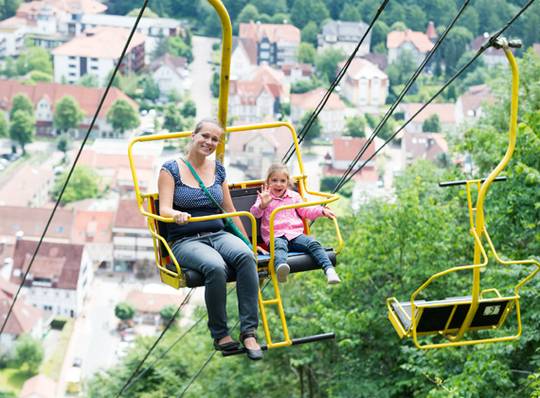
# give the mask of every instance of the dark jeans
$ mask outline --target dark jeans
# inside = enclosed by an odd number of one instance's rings
[[[213,338],[218,339],[229,335],[226,308],[226,282],[228,274],[232,269],[236,272],[238,305],[241,332],[256,331],[258,324],[258,279],[257,268],[254,254],[241,239],[225,231],[220,231],[201,237],[189,237],[178,240],[172,246],[172,250],[182,268],[196,270],[204,276],[205,286],[205,299],[208,315],[208,326]]]
[[[286,263],[289,250],[308,253],[323,270],[324,271],[333,266],[326,252],[319,242],[307,235],[302,234],[297,237],[289,241],[284,235],[275,239],[274,265],[277,267],[279,264]]]

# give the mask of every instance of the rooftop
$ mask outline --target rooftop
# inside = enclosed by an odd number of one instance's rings
[[[118,208],[114,222],[113,226],[116,228],[123,228],[142,229],[146,230],[147,228],[146,218],[140,213],[135,199],[123,199],[119,201]]]
[[[419,123],[423,122],[431,116],[435,114],[439,116],[439,119],[442,124],[456,124],[455,103],[431,103],[413,119],[414,122]],[[420,103],[403,103],[399,105],[399,109],[405,112],[405,117],[408,118],[417,112],[424,104]]]
[[[17,10],[17,15],[22,14],[37,14],[42,8],[47,7],[55,8],[65,12],[76,14],[88,14],[101,13],[106,11],[107,7],[105,4],[96,0],[41,0],[39,1],[23,2]]]
[[[134,307],[136,311],[141,312],[158,314],[164,307],[171,305],[176,307],[179,301],[179,297],[171,294],[153,293],[147,293],[137,290],[133,290],[128,293],[126,301]]]
[[[0,224],[0,236],[14,236],[20,231],[24,232],[24,237],[32,237],[36,238],[40,237],[51,214],[51,209],[45,208],[34,208],[19,206],[0,206],[0,218],[2,221]],[[68,241],[71,236],[72,227],[75,216],[73,211],[60,208],[58,208],[47,231],[46,239],[60,239]]]
[[[423,32],[418,32],[407,29],[404,31],[393,31],[388,34],[387,39],[387,49],[397,48],[408,42],[412,43],[420,52],[424,53],[429,51],[433,48],[433,44],[427,35]]]
[[[326,90],[322,88],[316,88],[316,89],[300,94],[291,94],[290,97],[291,106],[300,108],[306,110],[312,110],[316,108],[326,92]],[[345,106],[337,94],[332,93],[329,98],[323,110],[323,112],[326,110],[344,110]]]
[[[345,161],[349,162],[352,161],[364,146],[368,139],[361,137],[339,137],[333,139],[333,157],[334,161]],[[375,143],[372,141],[367,148],[362,156],[360,160],[366,160],[375,153]]]
[[[56,397],[56,393],[57,385],[55,381],[46,376],[42,374],[39,374],[25,381],[19,396],[21,398],[52,398]]]
[[[5,332],[12,335],[18,336],[22,334],[30,333],[43,316],[43,311],[25,303],[23,299],[21,299],[16,301],[11,314],[6,325]],[[0,290],[0,323],[4,322],[10,307],[12,301],[12,297],[7,295],[4,291]]]
[[[247,23],[240,23],[239,28],[239,37],[251,39],[257,42],[266,37],[267,37],[270,42],[284,42],[300,44],[301,38],[300,30],[296,27],[290,24],[269,24],[257,23],[253,22]]]
[[[360,58],[355,58],[350,64],[347,70],[347,75],[354,79],[359,79],[367,76],[372,77],[377,77],[382,80],[388,78],[386,74],[378,68],[378,66],[371,62],[366,59]],[[341,62],[338,67],[342,68],[345,64],[345,62]]]

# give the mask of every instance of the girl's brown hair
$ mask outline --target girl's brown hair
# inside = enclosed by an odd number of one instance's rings
[[[225,130],[221,123],[216,119],[212,118],[204,118],[206,119],[202,119],[197,123],[193,132],[193,136],[197,134],[202,130],[204,125],[206,124],[210,124],[214,125],[218,127],[224,132]]]
[[[273,163],[269,168],[267,172],[266,180],[267,184],[272,175],[276,173],[276,172],[280,172],[286,174],[290,184],[290,175],[287,166],[281,163]]]

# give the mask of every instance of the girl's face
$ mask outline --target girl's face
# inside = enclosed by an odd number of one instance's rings
[[[221,136],[223,132],[221,128],[211,123],[204,123],[202,129],[191,137],[193,143],[192,150],[205,156],[209,156],[215,151],[218,144]]]
[[[269,176],[267,183],[271,194],[278,197],[282,196],[288,188],[289,180],[289,175],[284,172],[275,172]]]

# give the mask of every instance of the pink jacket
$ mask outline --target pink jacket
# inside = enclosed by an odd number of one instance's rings
[[[274,220],[274,237],[285,236],[289,241],[304,233],[304,226],[301,218],[313,220],[323,215],[323,207],[319,206],[313,207],[306,207],[294,209],[289,209],[283,210],[277,213]],[[282,197],[276,197],[272,195],[273,199],[265,209],[259,209],[260,201],[259,197],[249,211],[257,218],[261,218],[261,237],[266,244],[269,244],[270,234],[269,218],[273,210],[278,207],[303,202],[303,198],[296,192],[288,189]]]

